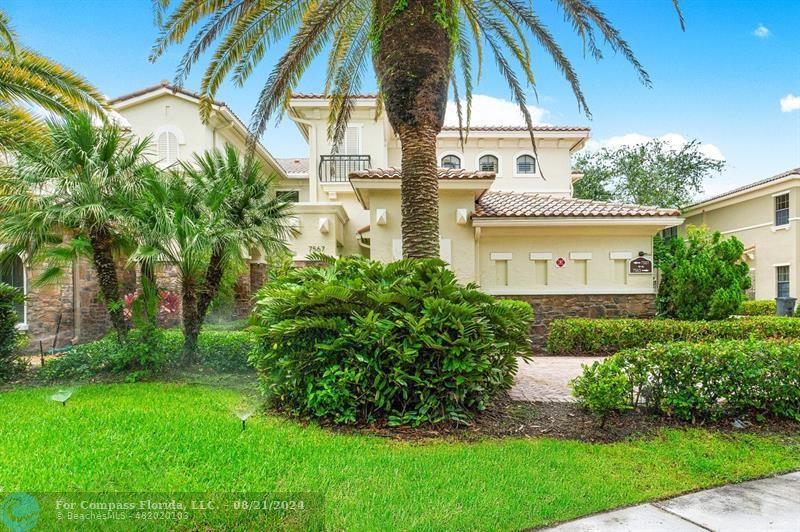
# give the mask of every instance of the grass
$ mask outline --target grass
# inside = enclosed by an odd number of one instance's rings
[[[326,528],[355,530],[402,529],[516,529],[539,526],[611,508],[720,484],[800,468],[800,445],[796,439],[747,435],[726,435],[700,430],[667,430],[652,438],[602,445],[543,438],[409,444],[365,436],[336,434],[266,415],[253,416],[244,432],[233,412],[243,400],[243,390],[176,383],[89,385],[77,388],[66,408],[46,399],[52,388],[27,388],[0,394],[4,414],[0,420],[0,491],[51,491],[323,492]]]

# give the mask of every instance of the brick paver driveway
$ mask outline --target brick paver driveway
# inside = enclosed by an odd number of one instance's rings
[[[581,374],[581,364],[590,364],[595,361],[602,360],[604,357],[561,357],[541,356],[533,358],[530,362],[520,361],[514,385],[510,393],[513,399],[525,401],[558,402],[565,402],[574,401],[568,383],[573,378]]]

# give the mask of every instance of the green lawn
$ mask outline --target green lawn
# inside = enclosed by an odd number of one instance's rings
[[[407,444],[370,437],[335,434],[272,417],[254,416],[243,433],[233,411],[243,398],[236,390],[187,384],[145,383],[139,384],[89,385],[78,388],[66,408],[45,398],[54,389],[28,388],[0,394],[0,491],[275,491],[324,493],[326,527],[336,529],[514,529],[537,526],[602,510],[705,487],[800,468],[799,441],[748,435],[726,436],[699,430],[662,432],[659,437],[613,444],[594,444],[548,439],[510,439],[472,443],[450,442]]]

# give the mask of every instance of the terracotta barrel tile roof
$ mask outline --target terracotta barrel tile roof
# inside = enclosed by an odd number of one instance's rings
[[[332,98],[330,94],[327,95],[323,93],[293,93],[291,96],[292,99],[325,99]],[[377,94],[366,93],[368,94],[357,94],[351,95],[351,98],[356,99],[373,99],[377,98]]]
[[[518,193],[488,192],[481,197],[476,204],[475,217],[622,217],[629,216],[633,217],[650,216],[680,216],[680,211],[673,209],[663,209],[655,207],[612,203],[581,199],[558,197],[540,194]]]
[[[469,131],[482,132],[521,132],[528,131],[527,127],[523,126],[499,126],[470,126]],[[532,131],[547,132],[571,131],[580,132],[586,132],[590,131],[590,127],[578,126],[534,126]],[[458,131],[458,126],[445,126],[441,129],[444,131]],[[466,132],[466,128],[463,128]]]
[[[495,172],[474,171],[463,169],[454,169],[438,168],[438,179],[443,180],[474,179],[495,179]],[[349,179],[400,179],[401,175],[401,169],[394,167],[389,168],[374,168],[349,173]]]
[[[307,174],[309,171],[309,158],[276,158],[276,160],[288,174]]]

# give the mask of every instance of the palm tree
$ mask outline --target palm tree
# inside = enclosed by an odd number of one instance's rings
[[[90,114],[81,112],[67,116],[64,120],[47,121],[47,142],[36,146],[25,145],[18,153],[13,171],[4,173],[0,186],[0,240],[6,245],[3,255],[24,253],[34,262],[43,262],[48,265],[39,279],[40,283],[48,282],[63,273],[63,266],[79,256],[90,257],[115,330],[121,340],[126,337],[127,327],[123,314],[120,285],[115,265],[121,252],[131,248],[131,239],[120,228],[127,215],[127,208],[142,191],[142,172],[149,164],[144,160],[150,139],[135,140],[114,123],[96,127]]]
[[[402,231],[404,256],[417,257],[438,256],[438,192],[435,140],[442,127],[450,88],[453,93],[461,124],[463,115],[459,93],[463,91],[467,103],[465,122],[468,135],[474,73],[479,77],[485,46],[493,57],[525,119],[535,149],[532,120],[527,107],[524,85],[535,87],[529,42],[531,36],[551,57],[570,84],[581,109],[590,114],[577,75],[568,58],[531,3],[520,0],[241,0],[215,2],[200,0],[153,0],[161,30],[150,57],[155,61],[170,45],[182,43],[189,33],[196,33],[177,69],[176,82],[180,84],[208,49],[217,46],[201,80],[202,114],[207,119],[214,96],[229,75],[238,86],[244,84],[269,47],[291,35],[289,47],[275,65],[260,94],[251,125],[253,135],[260,136],[271,118],[280,112],[308,66],[328,45],[326,94],[332,96],[328,135],[336,147],[341,141],[370,57],[379,81],[379,99],[402,146]],[[620,33],[590,0],[554,0],[595,60],[603,57],[597,41],[602,38],[613,50],[622,54],[633,66],[645,86],[650,84],[649,77]],[[454,74],[459,69],[464,77],[460,82]],[[477,57],[477,68],[473,71],[472,56]],[[178,6],[168,13],[172,2]]]
[[[104,96],[76,73],[17,43],[17,37],[4,13],[0,10],[0,151],[15,150],[23,145],[41,142],[47,138],[45,124],[29,110],[31,105],[59,115],[64,115],[85,111],[104,117],[107,106]]]
[[[146,200],[132,211],[139,225],[133,231],[142,236],[142,242],[132,259],[148,265],[160,260],[175,266],[181,283],[185,358],[188,363],[194,360],[199,333],[212,301],[217,294],[226,273],[235,271],[246,262],[246,254],[254,250],[269,255],[288,251],[286,240],[295,230],[288,225],[292,204],[276,196],[273,177],[265,175],[262,165],[254,157],[244,157],[230,144],[222,150],[214,150],[195,156],[191,163],[181,163],[178,168],[164,175],[153,174],[148,181]]]

